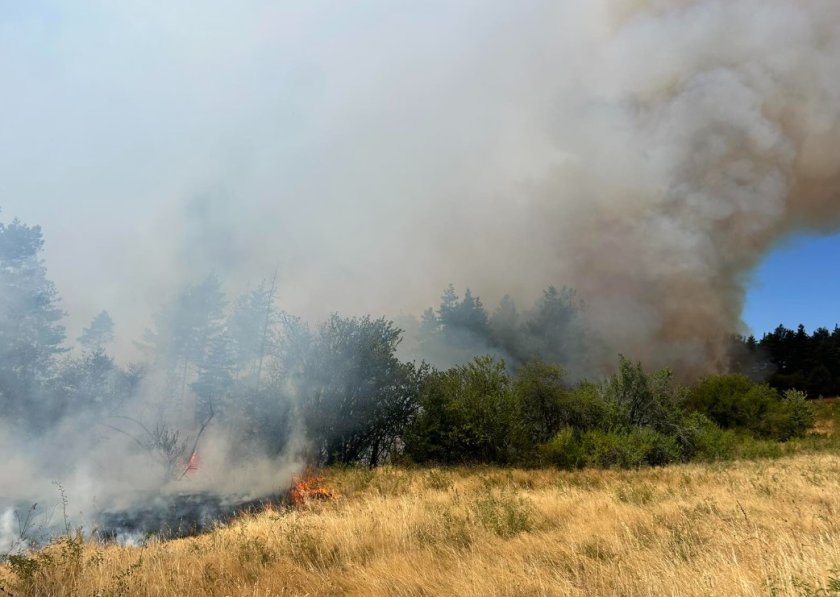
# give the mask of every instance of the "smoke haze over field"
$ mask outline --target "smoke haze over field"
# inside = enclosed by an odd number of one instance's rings
[[[228,337],[215,272],[233,297],[278,272],[276,293],[255,294],[239,338],[258,340],[276,306],[316,322],[331,314],[419,315],[448,283],[471,287],[491,310],[506,293],[527,306],[549,285],[574,287],[598,342],[589,346],[587,372],[614,364],[616,353],[690,374],[724,368],[727,335],[738,330],[748,276],[765,253],[796,230],[832,231],[840,224],[840,8],[836,0],[613,0],[274,2],[269,0],[0,2],[0,204],[5,222],[15,217],[44,227],[46,265],[62,300],[70,342],[105,308],[116,323],[115,353],[123,364],[140,356],[134,344],[148,328],[175,330],[208,297],[220,298],[203,323],[220,341],[177,347],[159,334],[157,361],[143,374],[95,359],[69,363],[49,394],[19,392],[19,413],[58,405],[55,425],[47,435],[36,415],[25,432],[10,414],[0,431],[0,553],[14,534],[8,508],[51,492],[48,479],[62,478],[72,499],[89,514],[136,491],[231,491],[231,483],[256,495],[286,481],[295,466],[296,427],[298,387],[262,371],[266,336],[246,350]],[[335,319],[309,337],[297,321],[276,316],[277,326],[342,376],[357,351],[346,338],[368,337],[390,384],[414,395],[424,370],[396,362],[391,351],[398,335],[385,321]],[[213,388],[239,383],[242,398],[203,441],[204,475],[186,479],[150,466],[149,452],[164,469],[169,455],[157,444],[140,455],[133,443],[151,442],[155,416],[194,438]],[[330,367],[317,367],[284,353],[288,372],[309,369],[320,389],[337,386]],[[381,457],[394,433],[377,429],[373,447],[339,446],[356,459]],[[254,422],[267,425],[259,439],[283,437],[260,458],[241,448],[239,439],[255,437]],[[332,458],[332,432],[345,422],[326,402],[315,406],[335,416],[320,448]],[[247,355],[233,365],[225,360],[228,342]],[[193,452],[188,444],[167,462],[173,469]],[[64,398],[78,387],[79,409]],[[124,418],[102,426],[101,413]]]
[[[840,7],[830,0],[648,1],[482,2],[243,3],[39,2],[3,6],[0,17],[3,206],[7,214],[45,225],[48,263],[71,316],[70,336],[103,307],[112,311],[120,330],[122,352],[147,324],[153,306],[185,276],[199,278],[212,269],[237,286],[258,281],[279,264],[282,303],[292,311],[320,317],[329,312],[417,312],[437,298],[430,291],[461,280],[493,302],[506,293],[528,298],[549,282],[576,287],[608,341],[609,358],[620,350],[660,364],[701,369],[719,364],[718,338],[738,328],[746,275],[778,238],[800,227],[832,228],[837,223],[840,137]]]

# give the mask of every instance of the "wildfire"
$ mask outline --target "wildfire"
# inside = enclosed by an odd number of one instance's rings
[[[335,500],[338,496],[337,491],[328,486],[324,485],[322,476],[318,474],[316,470],[310,467],[306,469],[300,474],[293,478],[293,484],[289,494],[290,501],[293,506],[300,506],[311,500]]]
[[[184,468],[180,478],[182,478],[190,473],[194,472],[199,470],[201,462],[197,452],[193,451],[190,457],[187,461],[182,464]]]

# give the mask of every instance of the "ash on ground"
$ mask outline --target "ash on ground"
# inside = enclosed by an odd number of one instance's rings
[[[127,509],[103,511],[96,516],[97,535],[100,539],[114,541],[124,544],[139,544],[151,537],[170,539],[192,536],[211,530],[218,524],[223,524],[243,513],[258,511],[270,504],[277,504],[277,498],[232,498],[211,493],[182,493],[184,494],[155,495]]]

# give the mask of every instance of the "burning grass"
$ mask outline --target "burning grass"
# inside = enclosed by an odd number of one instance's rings
[[[840,400],[825,400],[815,404],[819,422],[811,435],[752,454],[759,459],[623,471],[587,470],[570,472],[553,469],[524,470],[492,467],[307,469],[295,477],[285,500],[231,505],[200,495],[178,497],[165,509],[149,507],[188,522],[211,510],[209,530],[197,536],[166,540],[159,533],[134,547],[89,539],[70,530],[41,551],[10,557],[0,569],[0,597],[40,595],[254,595],[299,594],[417,595],[578,595],[601,594],[642,595],[840,595],[840,440],[832,432],[840,421]],[[133,512],[146,525],[143,510]]]
[[[275,507],[240,517],[201,536],[169,541],[150,540],[141,548],[86,542],[72,535],[46,549],[0,568],[0,587],[12,595],[247,595],[302,594],[416,595],[441,594],[476,595],[548,594],[709,595],[826,594],[840,589],[840,454],[825,453],[791,456],[773,460],[678,466],[630,471],[587,471],[527,470],[491,468],[413,469],[392,468],[331,470],[299,477],[297,506]]]
[[[299,508],[314,500],[332,500],[337,498],[338,494],[336,490],[326,485],[323,476],[316,469],[309,467],[300,474],[293,478],[293,485],[289,492],[289,500],[292,506]]]

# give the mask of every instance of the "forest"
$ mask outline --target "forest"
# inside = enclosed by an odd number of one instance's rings
[[[139,346],[145,356],[142,362],[120,366],[108,351],[118,327],[105,310],[92,320],[71,351],[64,331],[58,291],[47,275],[41,229],[15,220],[0,226],[0,422],[30,437],[46,437],[70,420],[124,437],[176,478],[190,470],[204,429],[225,429],[238,459],[257,453],[275,457],[294,447],[312,464],[450,463],[551,464],[567,468],[653,465],[688,460],[725,458],[805,434],[814,421],[807,398],[836,395],[840,378],[840,329],[790,330],[780,327],[758,339],[733,336],[731,373],[708,376],[686,385],[666,370],[649,372],[631,358],[617,355],[615,372],[598,377],[581,376],[588,350],[598,342],[586,326],[585,309],[572,289],[549,287],[533,307],[520,312],[508,296],[491,312],[467,289],[461,298],[451,284],[443,293],[439,306],[425,311],[409,337],[393,320],[367,315],[352,318],[335,314],[316,327],[278,308],[276,275],[230,301],[215,274],[183,288],[173,300],[161,306]]]

